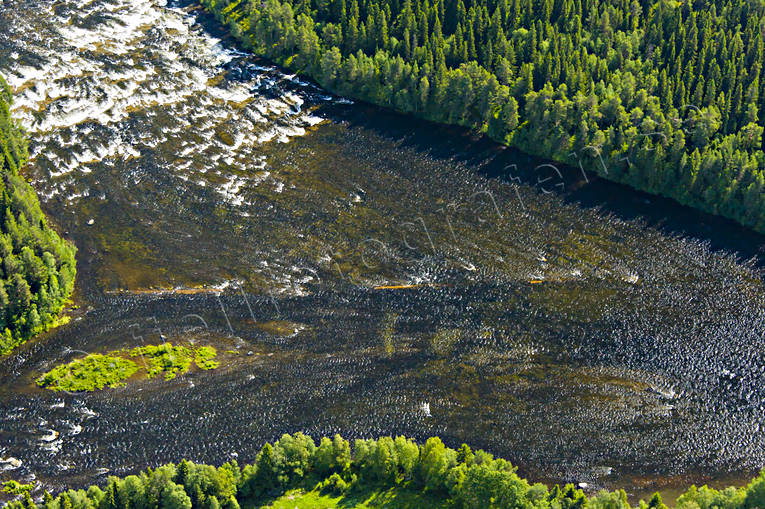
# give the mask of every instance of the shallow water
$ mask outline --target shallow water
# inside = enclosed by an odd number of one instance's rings
[[[464,441],[508,458],[535,480],[588,482],[592,487],[625,487],[632,491],[748,475],[765,464],[765,295],[760,259],[763,237],[662,201],[566,173],[562,187],[540,163],[465,135],[334,98],[310,84],[238,51],[197,8],[154,0],[32,1],[5,0],[0,9],[0,68],[16,91],[15,110],[31,134],[33,159],[28,172],[48,212],[79,248],[78,304],[71,324],[28,344],[0,363],[0,458],[17,457],[23,466],[0,472],[0,478],[37,476],[46,487],[79,486],[185,457],[204,462],[251,461],[261,445],[285,432],[305,431],[317,437],[338,432],[349,438],[402,434],[420,439],[437,434],[454,447]],[[90,395],[53,394],[33,387],[34,376],[74,356],[161,341],[161,337],[215,345],[222,352],[223,368],[166,382],[152,381]]]

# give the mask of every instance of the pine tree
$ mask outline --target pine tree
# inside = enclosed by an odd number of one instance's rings
[[[333,0],[302,8],[291,0],[269,0],[264,9],[233,8],[227,23],[240,24],[243,32],[265,39],[255,46],[278,62],[289,62],[298,72],[307,72],[328,88],[436,121],[456,123],[487,132],[492,138],[547,157],[566,158],[568,144],[586,142],[602,147],[616,160],[642,149],[646,155],[627,174],[608,176],[649,191],[659,192],[713,212],[719,211],[752,225],[765,224],[765,211],[753,214],[742,202],[746,184],[735,171],[726,171],[712,179],[695,180],[697,190],[675,184],[678,164],[688,173],[702,168],[697,156],[708,166],[753,168],[756,174],[765,158],[760,146],[736,147],[737,131],[765,119],[765,104],[761,104],[765,86],[760,77],[765,50],[760,26],[765,25],[765,10],[742,1],[720,0],[700,8],[691,1],[645,3],[637,0],[492,0],[387,0]],[[716,129],[690,133],[687,124],[684,133],[662,144],[626,134],[639,129],[643,114],[630,116],[637,108],[658,121],[677,123],[675,114],[687,120],[692,111],[714,116]],[[3,207],[1,224],[16,254],[3,264],[18,273],[18,252],[24,226]],[[577,93],[598,105],[608,104],[613,95],[624,101],[620,109],[601,115],[599,106],[583,117],[574,105]],[[284,1],[303,16],[285,21],[275,14]],[[544,108],[531,101],[540,87],[547,102]],[[546,117],[528,109],[527,97],[538,111],[548,111]],[[26,278],[35,293],[40,279]],[[36,307],[42,321],[48,308]],[[518,110],[508,115],[512,98]],[[225,18],[217,2],[212,8]],[[8,122],[0,117],[0,128]]]
[[[185,486],[188,482],[190,471],[190,465],[184,458],[179,464],[177,468],[176,475],[174,480],[177,484]]]

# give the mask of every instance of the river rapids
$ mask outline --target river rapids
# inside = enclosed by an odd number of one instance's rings
[[[764,239],[743,233],[748,252],[719,248],[713,238],[648,224],[645,220],[570,201],[556,187],[596,185],[585,177],[545,184],[558,170],[484,142],[478,151],[469,134],[420,122],[337,97],[241,51],[198,6],[151,0],[0,0],[0,69],[15,92],[14,111],[32,138],[32,161],[26,172],[58,229],[78,245],[78,305],[71,323],[30,342],[0,361],[0,479],[37,479],[48,489],[85,485],[183,458],[217,464],[232,458],[251,462],[262,444],[290,431],[355,438],[399,434],[421,439],[437,434],[453,447],[465,442],[513,461],[532,480],[588,482],[593,487],[648,489],[748,475],[765,465],[765,291],[756,253]],[[166,340],[216,345],[223,365],[211,372],[194,372],[170,382],[144,381],[92,394],[57,394],[34,387],[34,379],[54,365],[87,354]],[[518,182],[513,171],[533,168],[539,175]],[[487,174],[492,164],[506,171],[500,179]]]

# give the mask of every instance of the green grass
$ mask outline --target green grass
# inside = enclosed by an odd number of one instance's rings
[[[194,350],[183,346],[174,346],[169,343],[165,343],[161,345],[150,345],[133,349],[130,353],[130,357],[142,357],[147,363],[147,378],[151,378],[163,373],[165,380],[172,380],[179,374],[186,374],[193,362],[201,369],[206,370],[218,368],[219,363],[213,360],[217,354],[216,350],[212,347],[201,347]]]
[[[195,349],[195,363],[197,367],[203,370],[209,370],[219,367],[219,362],[213,360],[217,354],[215,348],[206,346]]]
[[[118,356],[111,355],[91,354],[86,357],[55,368],[37,379],[37,385],[56,391],[93,391],[97,389],[102,389],[108,386],[112,388],[124,385],[124,381],[132,376],[139,368],[135,362]]]
[[[194,349],[183,346],[174,346],[168,342],[161,345],[152,345],[111,352],[105,355],[99,354],[91,354],[85,357],[57,367],[39,377],[36,381],[37,385],[55,391],[69,391],[74,392],[99,390],[107,387],[112,388],[126,385],[124,381],[143,369],[147,378],[151,379],[159,375],[164,375],[164,380],[171,380],[189,371],[193,362],[199,369],[206,370],[216,369],[220,364],[215,360],[217,353],[215,348],[207,346]]]
[[[161,345],[152,345],[141,347],[137,347],[130,352],[131,357],[141,357],[146,363],[147,377],[151,379],[159,374],[164,373],[165,380],[169,380],[174,379],[177,375],[186,373],[189,369],[192,363],[193,355],[190,349],[180,346],[174,346],[169,343],[165,343]]]
[[[292,490],[267,505],[260,506],[260,509],[357,509],[409,509],[444,508],[448,505],[443,499],[434,497],[403,487],[398,486],[390,488],[370,488],[352,491],[343,495],[336,495],[328,493],[321,493],[317,488],[311,491],[297,490]]]

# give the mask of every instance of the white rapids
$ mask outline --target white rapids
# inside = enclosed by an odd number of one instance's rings
[[[229,205],[247,207],[248,203],[237,194],[242,187],[258,185],[263,179],[264,156],[258,148],[266,143],[286,143],[323,119],[311,113],[318,102],[329,98],[315,92],[310,102],[304,90],[280,90],[283,85],[301,86],[302,82],[271,67],[249,64],[246,75],[227,79],[227,64],[246,55],[222,45],[220,40],[207,34],[186,10],[169,6],[162,0],[104,0],[67,7],[45,1],[37,9],[48,10],[49,24],[42,29],[25,25],[24,5],[15,1],[3,8],[20,11],[7,38],[12,51],[0,56],[0,70],[15,93],[14,114],[30,134],[33,142],[31,155],[39,169],[33,177],[43,199],[49,200],[58,195],[67,202],[99,196],[82,178],[96,167],[114,167],[116,162],[133,167],[138,175],[145,164],[157,165],[179,179],[179,186],[203,186],[217,191],[221,200]]]

